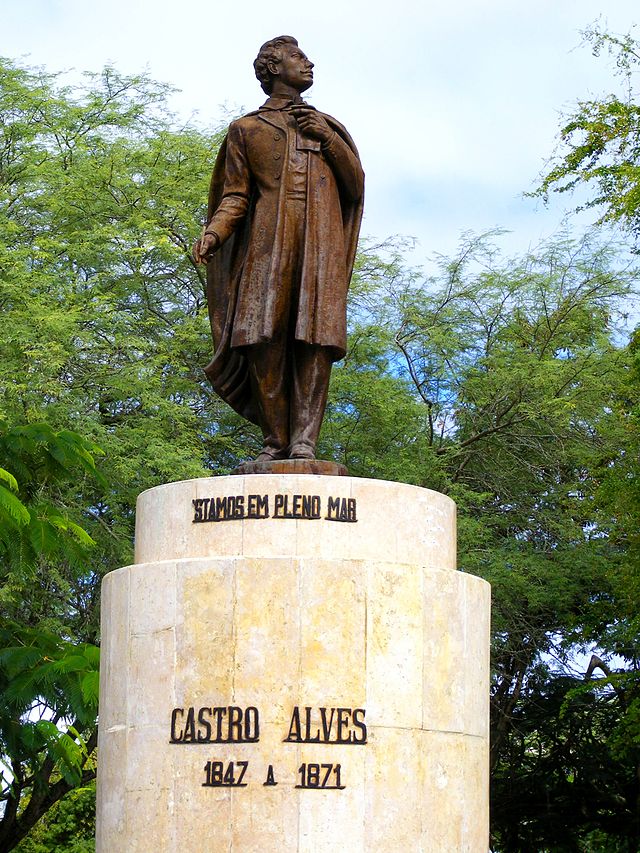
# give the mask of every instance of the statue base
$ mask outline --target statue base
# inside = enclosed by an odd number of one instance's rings
[[[489,584],[477,577],[455,570],[455,503],[438,492],[398,483],[356,478],[273,473],[209,478],[166,484],[140,494],[137,507],[135,564],[109,573],[102,583],[102,635],[96,853],[131,853],[227,851],[246,853],[392,853],[486,853],[489,841]]]

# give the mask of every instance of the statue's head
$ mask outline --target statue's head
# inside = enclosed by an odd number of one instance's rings
[[[299,91],[304,91],[312,85],[313,77],[311,70],[313,65],[299,48],[297,40],[291,36],[283,35],[267,41],[262,45],[254,62],[255,73],[265,94],[271,94],[275,78],[279,76],[283,69],[279,67],[284,62],[289,74],[289,63],[293,63],[293,68],[295,80],[290,81]]]

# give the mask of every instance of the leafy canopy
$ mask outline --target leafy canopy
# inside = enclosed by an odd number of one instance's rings
[[[613,222],[623,227],[631,236],[637,251],[640,238],[640,104],[638,100],[637,76],[640,69],[640,43],[630,35],[614,35],[594,26],[584,32],[585,40],[589,43],[595,56],[605,53],[615,60],[616,70],[622,81],[622,92],[578,102],[573,112],[565,118],[560,131],[560,145],[534,195],[547,199],[550,192],[566,193],[584,186],[591,194],[583,207],[600,209],[598,223]]]
[[[68,481],[85,475],[101,481],[93,456],[99,450],[84,438],[68,430],[55,432],[44,422],[0,430],[0,477],[5,485],[0,486],[0,703],[0,843],[3,849],[12,849],[51,805],[74,787],[94,777],[92,753],[95,748],[99,654],[97,646],[61,636],[62,621],[49,619],[27,624],[34,615],[31,589],[44,568],[56,564],[67,567],[69,577],[86,572],[94,540],[69,516],[60,488]]]

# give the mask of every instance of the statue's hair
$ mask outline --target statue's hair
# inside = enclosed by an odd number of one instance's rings
[[[271,94],[273,83],[273,77],[268,69],[268,62],[279,62],[282,58],[281,47],[286,44],[298,45],[297,40],[291,36],[283,35],[266,42],[262,45],[254,62],[254,67],[256,76],[261,85],[261,87],[266,94]]]

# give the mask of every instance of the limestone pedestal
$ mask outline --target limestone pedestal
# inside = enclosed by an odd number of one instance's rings
[[[483,580],[455,571],[455,504],[440,493],[401,484],[355,478],[292,474],[230,476],[173,483],[141,493],[137,507],[136,564],[107,574],[103,584],[97,851],[101,853],[219,853],[233,851],[264,853],[359,853],[363,852],[486,853],[488,846],[489,587]]]

